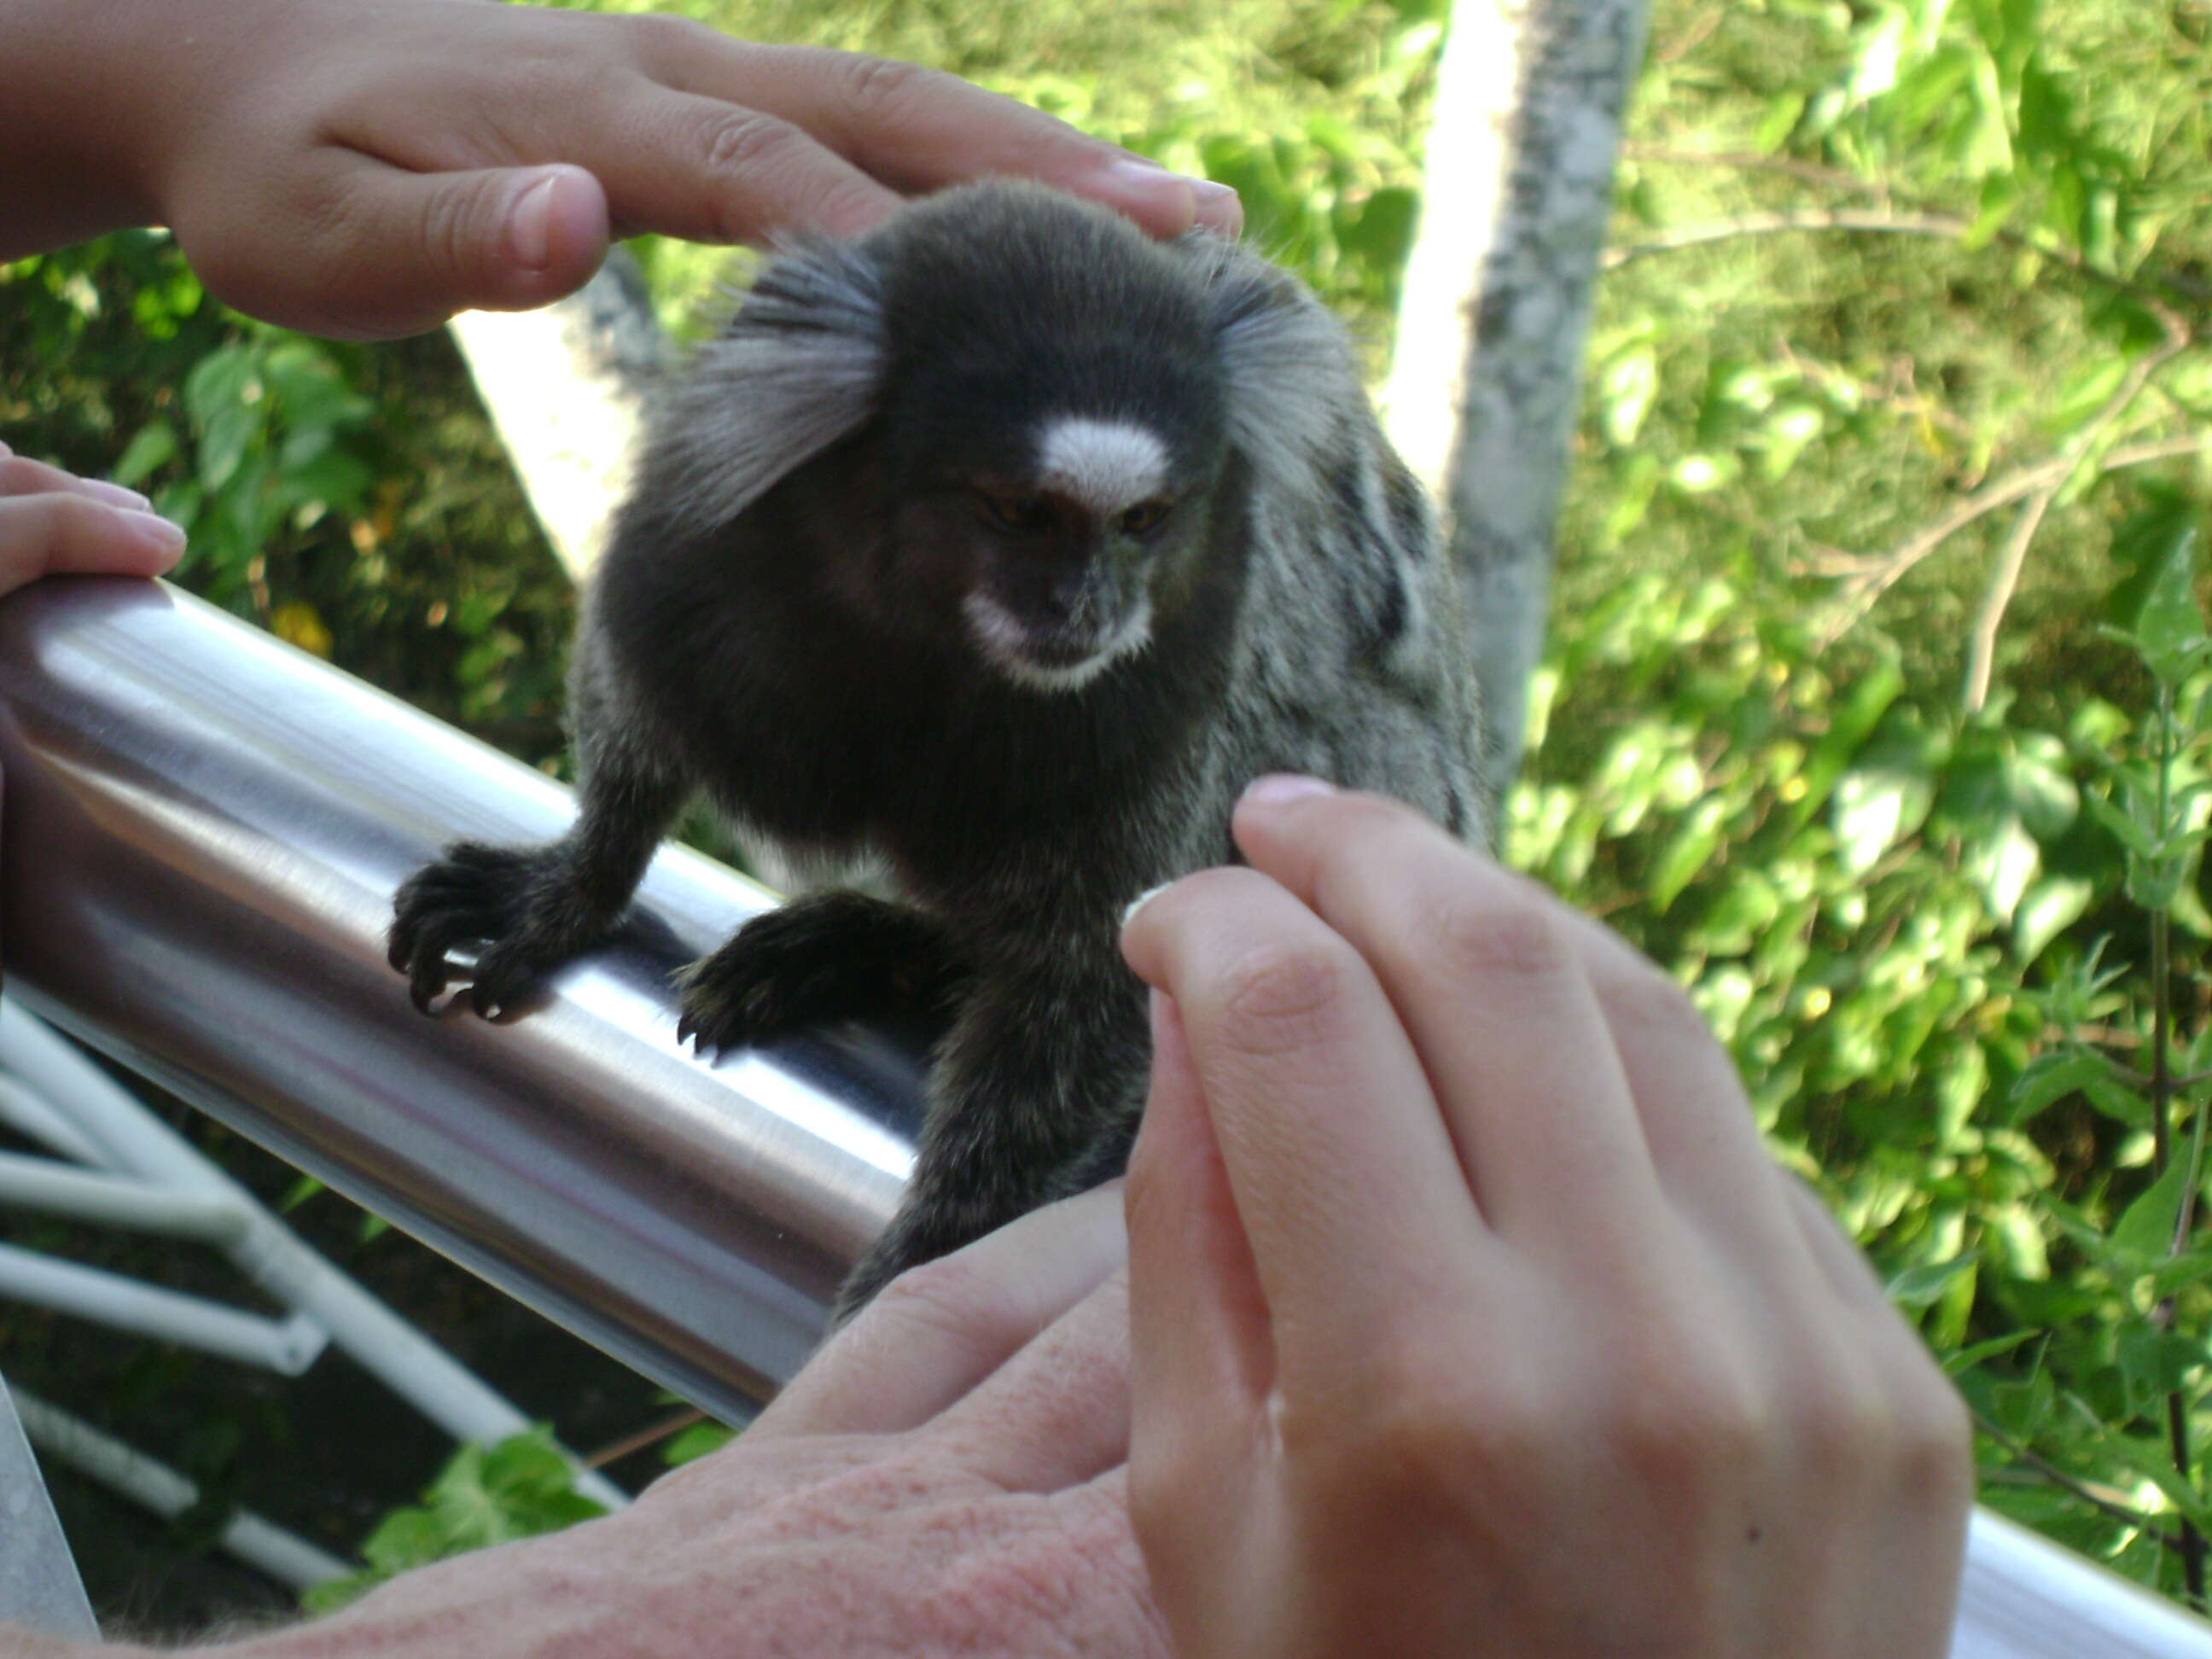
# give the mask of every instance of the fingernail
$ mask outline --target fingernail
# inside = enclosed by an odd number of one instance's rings
[[[149,512],[126,507],[118,509],[117,516],[135,539],[151,550],[165,553],[174,553],[181,550],[187,540],[184,530],[171,521]]]
[[[1250,784],[1243,793],[1243,803],[1263,806],[1280,806],[1304,799],[1338,793],[1332,785],[1313,776],[1294,774],[1277,774],[1262,776]]]
[[[544,270],[550,262],[552,195],[560,176],[557,173],[547,174],[525,190],[509,210],[505,228],[508,252],[516,263],[530,271]]]
[[[105,480],[87,479],[79,481],[80,488],[88,495],[107,504],[143,512],[149,510],[152,503],[145,495]]]
[[[1141,156],[1129,155],[1114,161],[1109,172],[1119,182],[1156,198],[1172,192],[1187,201],[1194,202],[1193,181]]]
[[[1238,192],[1230,186],[1209,180],[1194,179],[1190,181],[1199,219],[1225,235],[1234,237],[1241,234],[1244,215]]]
[[[1122,915],[1121,927],[1125,930],[1141,908],[1152,899],[1175,884],[1171,882],[1160,884],[1146,890],[1141,893],[1126,907]]]

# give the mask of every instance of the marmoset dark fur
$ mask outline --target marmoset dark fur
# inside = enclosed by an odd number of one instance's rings
[[[1304,288],[1247,251],[1200,232],[1160,244],[1103,210],[1037,187],[990,183],[931,198],[855,241],[806,246],[769,264],[730,324],[660,398],[613,542],[586,597],[570,676],[569,723],[580,777],[580,817],[567,839],[538,849],[457,844],[399,891],[390,956],[424,1006],[446,988],[448,951],[475,949],[473,1003],[487,1013],[615,926],[670,820],[696,789],[747,829],[799,855],[873,856],[891,873],[898,902],[830,890],[760,916],[684,975],[682,1028],[706,1049],[768,1040],[812,1022],[906,1006],[945,1018],[917,1168],[906,1203],[840,1297],[849,1313],[896,1273],[1121,1169],[1141,1105],[1149,1051],[1143,991],[1116,949],[1123,908],[1152,885],[1231,858],[1230,809],[1254,776],[1291,769],[1400,797],[1478,842],[1489,815],[1477,783],[1478,724],[1459,577],[1440,554],[1425,495],[1381,435],[1341,330]]]

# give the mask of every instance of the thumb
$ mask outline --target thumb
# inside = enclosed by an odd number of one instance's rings
[[[606,195],[592,174],[572,165],[430,173],[409,172],[354,152],[324,185],[328,206],[314,218],[306,258],[289,264],[252,258],[230,263],[237,281],[216,287],[225,301],[268,320],[336,337],[392,337],[428,331],[463,309],[524,310],[548,303],[582,286],[605,256],[610,232]]]

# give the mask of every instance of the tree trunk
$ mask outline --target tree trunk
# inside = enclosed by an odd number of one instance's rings
[[[1471,574],[1474,660],[1490,728],[1489,781],[1501,799],[1520,763],[1526,720],[1528,678],[1541,650],[1559,503],[1578,401],[1582,350],[1608,222],[1622,110],[1641,58],[1644,0],[1458,0],[1443,55],[1427,154],[1420,228],[1404,283],[1396,348],[1385,398],[1394,441],[1444,502],[1453,550]]]
[[[666,349],[635,260],[618,248],[583,289],[541,310],[517,313],[467,313],[449,325],[532,507],[562,566],[580,582],[597,562],[624,490],[647,383],[665,361]]]

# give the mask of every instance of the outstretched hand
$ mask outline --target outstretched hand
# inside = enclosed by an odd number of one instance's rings
[[[827,50],[747,44],[672,16],[600,15],[428,0],[139,0],[88,9],[76,0],[26,0],[0,32],[0,131],[21,124],[14,177],[0,155],[0,195],[45,207],[0,228],[0,258],[126,222],[167,222],[211,291],[235,307],[287,325],[337,337],[387,337],[427,330],[461,308],[526,309],[574,290],[599,266],[611,237],[648,231],[709,242],[761,242],[786,229],[854,233],[886,216],[906,197],[988,174],[1027,175],[1100,200],[1163,236],[1201,223],[1233,234],[1242,216],[1227,188],[1179,177],[1015,101],[916,66]]]
[[[1346,1654],[1930,1656],[1945,1650],[1962,1555],[1972,1468],[1964,1408],[1867,1268],[1807,1194],[1767,1160],[1733,1067],[1679,988],[1617,938],[1392,804],[1279,778],[1246,795],[1233,829],[1250,866],[1196,875],[1149,899],[1124,932],[1127,956],[1156,992],[1153,1087],[1127,1182],[1134,1363],[1132,1510],[1156,1591],[1183,1657]]]

